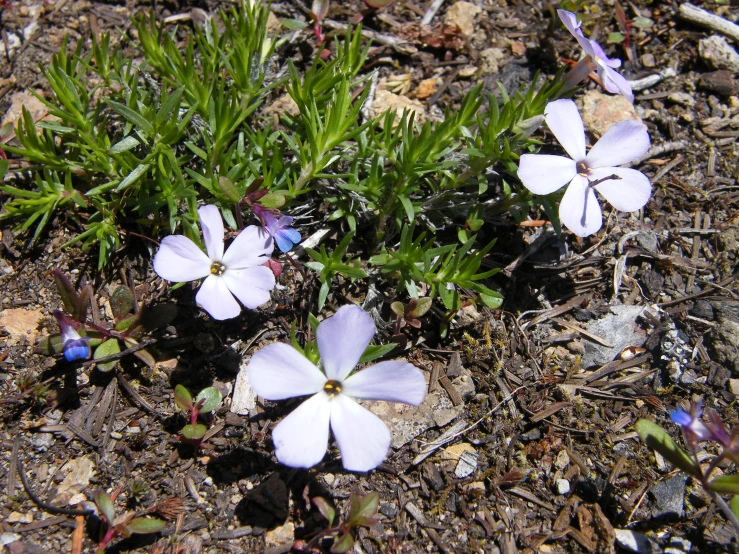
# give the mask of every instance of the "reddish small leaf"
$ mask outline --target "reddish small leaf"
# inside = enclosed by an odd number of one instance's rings
[[[190,411],[193,407],[192,397],[189,391],[182,385],[178,384],[175,388],[174,395],[175,402],[177,407],[184,411]]]

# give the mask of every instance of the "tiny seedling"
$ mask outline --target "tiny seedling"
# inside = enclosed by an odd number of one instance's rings
[[[397,335],[403,327],[407,325],[417,328],[421,328],[421,323],[420,318],[426,314],[430,310],[432,303],[431,297],[423,297],[418,299],[413,298],[409,300],[408,304],[404,305],[398,301],[391,303],[391,310],[397,315],[395,330]]]
[[[210,446],[204,443],[204,438],[208,430],[207,425],[197,422],[199,414],[209,413],[215,410],[221,402],[222,396],[218,389],[211,387],[202,390],[193,401],[190,391],[179,383],[175,388],[174,394],[175,402],[178,408],[188,413],[188,417],[189,423],[182,428],[181,433],[181,440],[185,441],[193,445],[197,451],[198,448]]]
[[[328,523],[327,528],[320,532],[301,548],[302,551],[313,552],[321,552],[320,544],[325,539],[330,538],[334,540],[329,552],[336,554],[342,554],[348,552],[353,548],[355,540],[352,533],[359,527],[372,527],[377,521],[374,517],[379,506],[379,495],[375,491],[365,496],[352,495],[350,501],[350,508],[348,517],[343,521],[336,522],[336,510],[324,497],[315,497],[311,500],[318,510]]]
[[[164,521],[156,518],[146,517],[138,517],[133,513],[127,513],[116,518],[114,502],[124,487],[120,486],[109,495],[101,490],[96,490],[93,494],[93,500],[97,507],[99,516],[102,523],[101,532],[102,536],[97,547],[96,554],[103,554],[108,546],[116,537],[121,536],[127,538],[134,534],[147,534],[159,532],[165,525]]]

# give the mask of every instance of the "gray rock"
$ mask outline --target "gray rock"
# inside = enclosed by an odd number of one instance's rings
[[[623,349],[629,346],[642,346],[646,340],[646,333],[636,321],[646,308],[638,306],[619,305],[610,308],[610,313],[599,319],[588,323],[585,328],[590,332],[600,337],[613,346],[607,347],[584,337],[584,347],[585,353],[582,359],[582,364],[585,369],[602,365],[615,359]]]
[[[453,406],[445,391],[438,390],[428,394],[420,406],[414,407],[403,404],[386,402],[362,402],[368,409],[380,417],[389,427],[392,436],[391,447],[399,448],[430,428],[438,426],[443,427],[458,417],[464,406]]]
[[[664,551],[665,554],[687,554],[691,551],[692,547],[692,543],[686,539],[679,537],[671,537],[669,546]]]
[[[716,317],[717,326],[712,330],[711,335],[713,349],[715,353],[715,360],[719,363],[723,364],[736,373],[739,373],[739,341],[736,340],[739,335],[739,319],[731,310],[724,306],[720,306],[717,310]]]
[[[458,478],[464,478],[472,474],[477,466],[478,454],[479,453],[467,450],[462,453],[455,469],[455,476]]]
[[[631,552],[642,554],[657,554],[662,551],[655,542],[645,534],[625,529],[615,529],[616,541],[621,547]]]
[[[658,235],[652,230],[639,232],[636,236],[636,241],[639,246],[652,253],[656,253],[658,249]]]
[[[659,482],[652,487],[650,491],[655,500],[655,505],[652,516],[654,517],[669,516],[681,516],[683,512],[686,487],[688,477],[684,475],[677,475],[669,479]]]
[[[32,444],[35,451],[40,452],[47,452],[50,447],[54,444],[54,436],[50,433],[42,433],[44,432],[33,435]]]
[[[699,41],[699,54],[703,60],[716,69],[727,69],[735,72],[739,72],[739,55],[724,37],[713,35]]]

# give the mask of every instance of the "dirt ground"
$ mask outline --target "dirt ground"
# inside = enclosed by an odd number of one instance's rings
[[[141,511],[168,501],[167,526],[159,533],[116,541],[108,552],[287,552],[296,550],[326,525],[309,498],[321,495],[346,514],[350,494],[380,493],[377,525],[358,531],[355,552],[628,552],[629,541],[639,541],[636,552],[739,552],[739,541],[703,491],[642,444],[631,426],[640,418],[655,420],[680,437],[667,412],[702,396],[730,426],[736,426],[739,389],[739,300],[737,284],[739,99],[735,94],[737,67],[726,69],[699,46],[714,32],[679,19],[677,1],[624,3],[624,8],[655,23],[631,39],[632,62],[621,45],[609,44],[609,53],[625,60],[625,73],[632,82],[660,75],[651,86],[635,91],[634,113],[647,124],[654,148],[637,167],[652,179],[654,195],[640,215],[605,213],[604,230],[588,239],[554,234],[551,225],[517,226],[509,216],[489,217],[481,233],[499,241],[487,257],[489,266],[505,268],[489,282],[507,298],[499,311],[466,306],[456,317],[447,338],[439,338],[437,322],[429,318],[420,330],[405,326],[403,343],[390,357],[405,357],[429,374],[429,398],[420,409],[374,408],[392,425],[395,447],[383,465],[368,474],[345,473],[332,445],[323,463],[310,470],[293,470],[275,462],[270,430],[297,402],[265,403],[239,414],[230,410],[237,373],[254,351],[271,342],[287,340],[293,320],[303,334],[318,291],[315,275],[286,266],[270,304],[228,322],[216,322],[195,306],[191,285],[173,291],[151,271],[151,246],[133,239],[123,246],[112,267],[97,272],[95,253],[61,248],[72,232],[63,218],[54,220],[40,242],[29,248],[26,235],[12,233],[14,222],[4,221],[0,259],[0,535],[9,552],[92,552],[100,533],[94,520],[52,508],[82,508],[94,489],[123,487],[117,510]],[[454,106],[477,81],[493,92],[501,82],[509,91],[539,72],[552,76],[561,60],[579,57],[576,41],[559,25],[552,25],[552,6],[538,0],[472,0],[480,11],[443,2],[426,30],[419,26],[428,5],[401,0],[364,20],[367,31],[408,41],[403,49],[377,43],[366,64],[390,82],[402,75],[407,87],[396,91],[418,102],[431,118]],[[107,320],[112,292],[122,283],[133,287],[141,303],[176,302],[179,311],[172,323],[155,335],[153,371],[128,355],[110,373],[36,353],[38,338],[58,332],[52,311],[61,306],[51,271],[61,269],[78,284],[92,283],[99,318]],[[12,0],[3,8],[0,28],[5,47],[0,54],[0,114],[14,105],[13,94],[46,87],[40,71],[67,33],[75,40],[98,32],[130,33],[133,14],[153,9],[159,18],[220,7],[208,1],[195,4],[70,0],[44,3]],[[177,439],[185,418],[174,406],[173,388],[180,383],[195,391],[215,385],[227,399],[211,418],[210,449],[194,450]],[[347,302],[364,303],[370,291],[380,291],[380,317],[392,323],[393,290],[375,279],[340,283],[331,291],[324,316]],[[591,107],[590,130],[624,107],[591,83],[580,101]],[[601,43],[619,27],[609,2],[588,3]],[[282,53],[304,69],[316,50],[315,38],[307,31],[296,46]],[[332,5],[326,27],[346,22],[365,7],[356,1]],[[271,5],[276,17],[305,18],[308,6],[288,1]],[[739,17],[737,5],[704,2],[701,6],[730,20]],[[316,218],[297,221],[304,238],[326,225]],[[388,323],[375,338],[380,344],[391,341],[395,329]],[[18,470],[22,470],[42,506],[26,494]],[[22,38],[9,59],[6,53],[13,36]]]

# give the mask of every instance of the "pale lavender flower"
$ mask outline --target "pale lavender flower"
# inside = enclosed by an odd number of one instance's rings
[[[171,235],[164,238],[153,262],[154,269],[159,276],[170,281],[185,282],[205,278],[196,296],[196,302],[214,318],[220,320],[236,317],[242,312],[236,297],[246,308],[254,309],[270,300],[270,291],[276,286],[273,272],[263,265],[269,260],[275,244],[267,232],[255,226],[250,226],[241,231],[224,254],[224,225],[217,206],[208,205],[198,209],[207,255],[191,240],[181,235]]]
[[[609,59],[598,43],[585,37],[575,14],[565,10],[559,9],[557,12],[560,18],[566,27],[579,43],[586,55],[590,56],[597,66],[597,73],[602,82],[605,89],[611,93],[620,94],[627,98],[631,103],[635,99],[629,82],[620,74],[614,69],[621,66],[621,60],[617,59]]]
[[[248,381],[258,395],[269,400],[279,400],[307,395],[313,395],[274,428],[273,437],[278,460],[289,467],[308,468],[320,462],[326,453],[330,427],[340,450],[344,468],[351,471],[368,471],[378,466],[386,457],[391,441],[390,432],[383,421],[357,403],[355,399],[380,400],[419,405],[425,396],[426,384],[421,371],[411,364],[401,361],[385,361],[351,374],[376,331],[373,320],[359,306],[344,306],[318,326],[316,336],[323,372],[293,347],[282,343],[271,344],[253,355],[247,368]]]
[[[524,185],[532,192],[539,195],[550,194],[565,185],[569,184],[560,204],[559,213],[561,222],[576,235],[583,237],[597,232],[602,224],[602,213],[594,192],[596,190],[618,210],[628,212],[639,210],[647,203],[652,192],[648,177],[636,170],[617,166],[636,160],[649,150],[650,140],[643,123],[631,120],[619,122],[612,126],[587,153],[583,123],[574,101],[562,99],[548,104],[545,109],[545,120],[550,129],[570,157],[538,154],[525,154],[521,156],[518,175]]]

